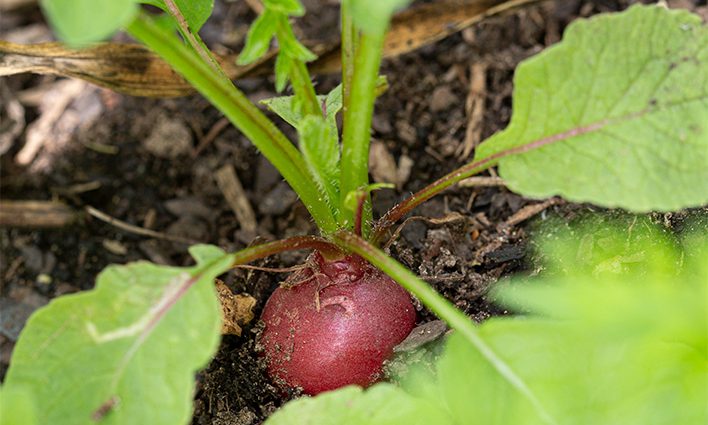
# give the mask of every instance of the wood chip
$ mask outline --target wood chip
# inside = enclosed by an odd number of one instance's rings
[[[257,225],[255,213],[249,201],[241,183],[237,176],[234,168],[230,163],[223,166],[215,172],[214,176],[218,186],[230,207],[236,216],[242,229],[247,232],[251,233],[255,236]]]
[[[369,156],[370,172],[375,182],[380,183],[397,183],[397,167],[395,159],[383,142],[377,140],[373,140],[370,146]]]
[[[124,256],[128,253],[128,248],[122,243],[116,240],[109,239],[105,239],[102,241],[102,245],[106,250],[115,255]]]
[[[459,187],[490,187],[505,186],[505,182],[502,178],[494,176],[475,176],[464,179],[457,183]]]
[[[403,188],[403,186],[409,179],[414,165],[414,161],[407,155],[403,154],[399,159],[398,164],[396,175],[396,185],[399,190]]]
[[[31,163],[42,148],[45,143],[57,144],[57,127],[65,112],[71,103],[87,86],[85,82],[77,80],[64,80],[57,83],[46,93],[40,106],[40,114],[39,118],[28,126],[25,144],[15,157],[15,161],[20,165],[25,166]],[[75,127],[75,123],[71,123],[68,127]],[[66,138],[71,134],[62,136]]]
[[[240,336],[242,331],[241,327],[251,322],[254,317],[253,309],[256,304],[256,299],[248,294],[239,294],[235,295],[226,285],[223,281],[216,279],[215,283],[222,311],[222,335],[235,335]]]
[[[0,100],[2,104],[0,107],[4,109],[4,113],[0,110],[0,116],[4,115],[2,130],[0,133],[0,155],[6,153],[13,145],[25,128],[25,109],[21,104],[14,96],[6,84],[0,81]]]
[[[559,198],[551,198],[541,202],[525,206],[511,216],[503,223],[498,226],[500,230],[508,229],[519,224],[540,213],[551,206],[561,204],[563,201]]]
[[[4,200],[0,202],[0,226],[38,228],[63,227],[71,224],[77,221],[82,215],[63,203],[51,201],[12,201]]]

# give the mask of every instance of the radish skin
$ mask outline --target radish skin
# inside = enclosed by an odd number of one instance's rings
[[[359,257],[351,255],[337,260],[326,260],[316,251],[309,259],[305,268],[291,275],[288,280],[275,291],[266,303],[262,317],[265,327],[260,337],[269,375],[283,389],[301,388],[304,393],[312,395],[353,384],[367,387],[381,378],[383,362],[391,356],[394,347],[409,335],[415,325],[416,313],[409,294],[389,277]]]

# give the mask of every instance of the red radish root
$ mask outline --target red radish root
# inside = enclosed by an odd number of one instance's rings
[[[391,356],[393,348],[411,332],[415,324],[415,309],[407,292],[389,277],[358,256],[349,256],[333,261],[325,260],[317,251],[309,258],[307,267],[291,276],[282,286],[275,290],[267,302],[262,316],[265,326],[260,338],[266,360],[268,372],[273,380],[284,388],[302,388],[303,392],[311,395],[353,384],[367,386],[380,379],[383,362]]]

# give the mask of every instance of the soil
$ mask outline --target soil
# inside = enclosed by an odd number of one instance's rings
[[[85,85],[66,108],[80,118],[67,136],[43,146],[31,162],[19,166],[16,156],[30,140],[28,126],[15,136],[8,152],[1,156],[2,199],[62,200],[78,210],[89,205],[120,220],[161,233],[238,250],[257,240],[315,233],[315,226],[294,194],[271,167],[236,129],[225,128],[195,156],[195,149],[222,117],[199,96],[167,100],[132,98]],[[505,127],[511,116],[512,73],[517,63],[559,40],[563,28],[576,17],[623,9],[633,2],[623,0],[551,1],[488,20],[413,53],[384,62],[382,73],[387,75],[391,88],[377,101],[373,137],[377,150],[374,179],[393,175],[400,188],[376,193],[374,200],[377,215],[432,180],[462,165],[468,118],[466,107],[474,72],[483,72],[484,90],[474,95],[484,103],[483,115],[477,121],[482,139]],[[413,215],[428,218],[408,221],[389,248],[391,254],[421,276],[478,322],[503,312],[484,296],[488,288],[502,276],[534,266],[527,259],[527,229],[516,218],[537,201],[524,199],[501,186],[454,188],[420,207]],[[96,274],[107,265],[143,259],[165,264],[188,265],[187,244],[137,235],[87,216],[78,223],[61,229],[0,228],[0,304],[4,313],[0,325],[0,378],[5,374],[17,335],[29,313],[56,296],[92,288]],[[193,424],[259,424],[288,399],[267,380],[255,346],[258,322],[245,326],[243,336],[225,336],[214,360],[198,377]],[[254,15],[245,2],[216,1],[216,14],[203,31],[206,41],[220,52],[238,51]],[[46,97],[56,87],[56,78],[24,75],[0,79],[2,104],[20,98],[26,124],[41,117],[47,106],[39,106],[36,92]],[[231,163],[256,213],[257,230],[242,229],[213,177],[217,169]],[[236,270],[222,278],[235,293],[245,292],[255,297],[257,317],[269,295],[285,276],[256,270]],[[337,33],[337,2],[332,0],[306,0],[308,14],[296,24],[305,38],[323,40]],[[45,39],[49,36],[38,9],[31,7],[3,14],[0,37],[24,37],[25,42]],[[535,221],[554,215],[569,221],[593,208],[557,201],[534,217]],[[239,85],[253,100],[274,96],[272,79],[240,80]],[[285,254],[259,262],[258,267],[286,267],[300,263],[308,253]],[[686,0],[669,2],[708,15],[705,0]],[[324,92],[338,84],[336,76],[317,76],[318,91]],[[674,228],[685,215],[656,216]],[[419,306],[419,324],[434,321],[434,316]]]

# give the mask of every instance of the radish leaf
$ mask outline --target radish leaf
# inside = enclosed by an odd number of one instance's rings
[[[40,4],[56,34],[61,40],[72,46],[77,47],[102,40],[110,36],[131,20],[138,9],[134,0],[44,0]]]
[[[412,0],[343,0],[348,3],[353,17],[354,23],[366,33],[382,33],[386,31],[390,22],[391,18],[396,11],[408,5]]]
[[[620,207],[635,211],[674,210],[708,203],[708,56],[708,30],[699,17],[684,10],[669,10],[661,6],[637,6],[620,13],[603,15],[571,24],[561,43],[522,63],[516,71],[512,121],[508,128],[480,145],[475,160],[498,159],[501,175],[512,189],[527,196],[542,197],[561,195],[573,201],[590,202],[607,207]]]
[[[391,384],[382,383],[376,385],[365,391],[358,387],[349,386],[335,391],[325,393],[313,398],[302,398],[287,404],[284,408],[276,412],[266,421],[266,425],[304,425],[309,424],[316,425],[386,425],[401,424],[412,425],[445,424],[449,423],[444,411],[426,400],[413,397],[401,389]]]
[[[267,52],[271,39],[275,37],[279,45],[275,66],[276,92],[282,92],[287,84],[296,61],[308,62],[316,59],[316,55],[297,40],[289,20],[290,16],[302,16],[305,11],[299,0],[268,0],[263,2],[264,10],[254,22],[249,30],[245,46],[237,60],[238,65],[247,65],[257,61]]]
[[[270,46],[271,40],[275,35],[277,28],[277,21],[273,15],[275,13],[267,9],[263,13],[258,16],[249,29],[247,36],[245,45],[237,60],[238,65],[246,65],[255,62],[265,54]]]
[[[31,392],[25,388],[19,387],[6,387],[0,387],[0,425],[34,425],[38,424],[37,419],[37,412]]]
[[[189,249],[199,264],[190,268],[176,268],[141,262],[109,267],[99,274],[95,290],[55,299],[30,318],[15,348],[5,385],[30,390],[35,399],[39,424],[93,424],[98,417],[106,423],[185,424],[190,421],[195,372],[207,363],[217,348],[220,335],[220,314],[213,279],[230,267],[233,257],[212,246],[196,246]]]
[[[214,0],[174,0],[175,5],[177,6],[187,23],[191,32],[196,34],[201,28],[211,15],[214,4]],[[164,11],[169,12],[164,0],[140,0],[140,3],[149,4],[158,7]]]
[[[314,115],[307,115],[298,126],[300,148],[312,175],[319,187],[320,191],[326,195],[329,204],[332,208],[339,198],[339,188],[338,179],[339,173],[340,151],[337,128],[333,120],[329,121],[322,117]],[[333,212],[337,212],[333,207]]]

